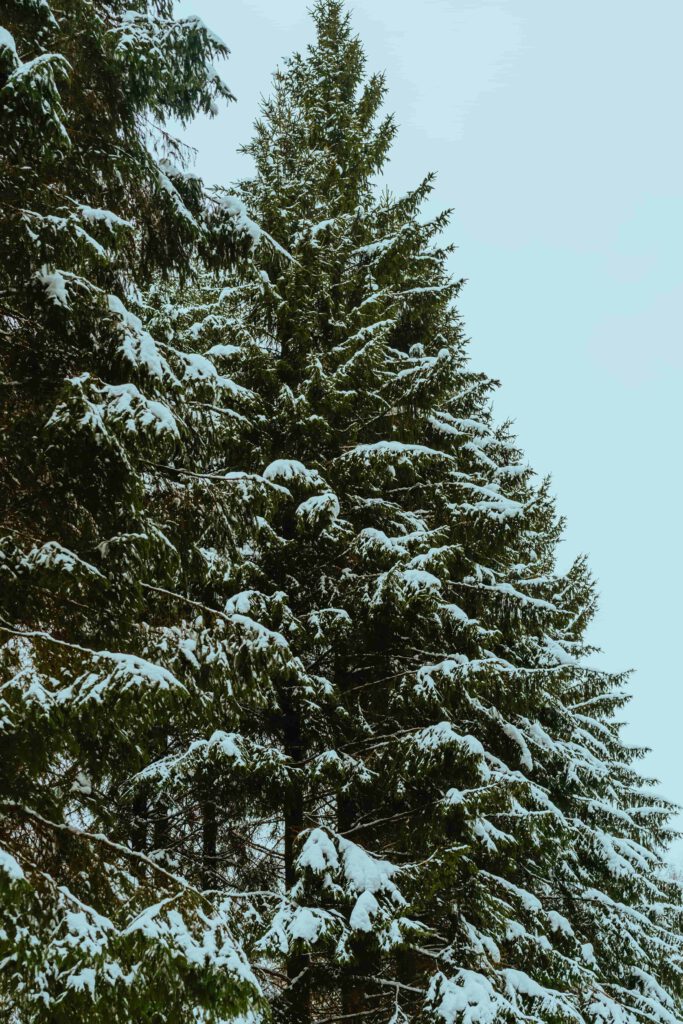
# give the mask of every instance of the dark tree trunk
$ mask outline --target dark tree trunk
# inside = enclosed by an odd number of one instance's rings
[[[288,1024],[308,1024],[311,1018],[310,957],[306,952],[288,956],[286,968],[289,985],[283,1003],[283,1015]],[[304,827],[304,794],[300,784],[291,781],[284,804],[285,887],[290,892],[297,880],[295,862],[297,841]],[[298,712],[289,707],[285,710],[284,723],[284,752],[294,761],[300,761],[303,756],[303,746]]]
[[[362,955],[361,950],[357,950],[357,958],[344,969],[340,979],[341,997],[341,1011],[344,1016],[360,1014],[367,1010],[366,985],[360,976],[366,971],[361,960]],[[357,824],[358,812],[357,802],[346,795],[339,795],[337,803],[338,832],[343,833]],[[354,841],[359,841],[359,835],[354,832]]]
[[[170,827],[167,804],[162,800],[158,801],[154,810],[153,845],[155,851],[160,851],[165,849],[168,843],[170,834]]]
[[[132,819],[130,836],[133,849],[142,853],[147,853],[148,849],[149,816],[147,794],[139,792],[135,797],[132,804]],[[147,871],[145,864],[141,861],[137,861],[136,871],[140,878],[146,877]]]
[[[166,849],[170,839],[170,831],[169,808],[168,800],[161,795],[152,806],[150,815],[148,811],[148,817],[152,825],[152,848],[158,852]],[[160,759],[166,754],[168,746],[168,738],[165,732],[161,732],[159,738],[159,747],[157,755]]]
[[[215,888],[217,883],[217,839],[218,829],[217,825],[216,804],[212,799],[205,799],[202,804],[202,864],[201,883],[203,889]]]

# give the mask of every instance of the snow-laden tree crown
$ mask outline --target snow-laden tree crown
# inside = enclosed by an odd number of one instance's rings
[[[195,18],[177,21],[165,0],[136,4],[10,0],[0,29],[0,212],[4,257],[0,264],[2,533],[0,542],[1,802],[0,859],[0,1006],[12,1021],[214,1022],[492,1024],[675,1024],[683,1019],[680,887],[663,866],[671,811],[636,770],[640,752],[622,743],[617,716],[626,702],[625,677],[594,669],[585,634],[596,600],[584,558],[560,573],[555,557],[562,526],[545,481],[536,480],[507,425],[497,426],[489,405],[494,382],[471,369],[448,262],[447,213],[430,220],[420,213],[433,178],[400,197],[380,187],[396,126],[383,112],[384,78],[366,75],[364,52],[340,0],[315,3],[316,43],[278,70],[249,146],[254,177],[208,194],[163,126],[231,97],[210,65],[226,48]]]
[[[152,587],[172,586],[184,569],[181,488],[175,494],[156,466],[178,458],[202,437],[203,404],[223,403],[224,381],[208,360],[148,332],[139,290],[158,274],[187,275],[193,257],[227,269],[254,244],[235,207],[204,195],[200,181],[180,174],[168,157],[156,157],[167,117],[184,121],[231,95],[210,65],[227,50],[197,19],[174,20],[168,0],[128,4],[83,0],[3,0],[0,32],[0,522],[0,807],[3,817],[0,839],[0,1016],[7,1021],[186,1021],[203,1008],[228,1015],[246,1008],[260,988],[231,925],[231,908],[177,872],[154,850],[175,841],[172,807],[156,807],[136,779],[169,745],[165,722],[202,722],[212,686],[226,687],[185,670],[191,640],[175,606],[155,606]]]

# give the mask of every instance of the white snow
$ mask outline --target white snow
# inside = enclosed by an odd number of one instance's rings
[[[14,857],[7,851],[0,847],[0,870],[13,882],[24,880],[24,872]]]
[[[199,937],[191,931],[181,913],[173,909],[163,912],[169,900],[163,900],[155,905],[148,907],[132,921],[124,931],[124,935],[140,932],[147,937],[162,943],[176,956],[181,956],[189,965],[203,969],[210,968],[219,972],[225,972],[251,984],[258,993],[259,986],[243,956],[233,943],[227,921],[220,910],[210,918],[204,910],[200,916],[203,926]]]
[[[300,868],[308,868],[316,874],[322,874],[330,870],[337,870],[339,866],[339,860],[335,845],[325,831],[320,828],[315,828],[310,832],[305,841],[297,860]]]
[[[578,660],[566,651],[564,647],[556,640],[546,636],[544,639],[545,646],[548,652],[555,661],[560,665],[575,666],[579,664]]]
[[[335,224],[337,220],[334,218],[330,218],[311,225],[310,230],[311,237],[315,238],[320,232]]]
[[[170,368],[153,338],[144,328],[140,319],[126,308],[122,302],[117,296],[110,294],[107,299],[110,311],[116,315],[119,321],[122,335],[122,352],[131,364],[144,366],[150,374],[159,378],[170,374]]]
[[[388,248],[394,243],[396,236],[389,236],[369,243],[354,250],[354,254],[365,254],[372,255],[378,252],[382,252]]]
[[[177,437],[179,432],[175,417],[167,406],[160,402],[147,398],[132,382],[118,385],[103,385],[99,392],[109,401],[108,412],[118,420],[122,421],[129,433],[136,433],[139,427],[145,428],[152,427],[157,434],[167,433]]]
[[[323,483],[322,479],[317,471],[308,468],[301,462],[295,459],[277,459],[269,464],[263,471],[263,478],[268,481],[275,482],[289,482],[294,481],[317,487]]]
[[[413,569],[400,570],[400,576],[409,590],[416,592],[425,591],[437,592],[441,590],[442,585],[440,580],[433,574],[423,570]]]
[[[241,738],[239,734],[235,733],[227,733],[221,730],[216,730],[205,744],[207,752],[218,751],[221,755],[244,765],[244,758],[239,743]],[[191,744],[191,748],[196,744]],[[196,741],[198,744],[202,741]]]
[[[452,602],[444,606],[444,610],[447,611],[451,618],[456,621],[467,623],[471,623],[475,621],[470,619],[466,612],[458,605]]]
[[[30,550],[23,560],[26,567],[32,570],[38,568],[50,570],[55,569],[71,574],[79,571],[91,576],[102,577],[102,573],[94,566],[82,559],[76,554],[55,541],[48,541],[40,547],[35,547]]]
[[[529,770],[533,770],[533,760],[529,748],[521,731],[512,723],[506,722],[503,726],[503,732],[516,743],[520,751],[520,762],[522,766]]]
[[[59,693],[59,700],[66,703],[73,699],[78,703],[93,701],[99,703],[112,692],[125,693],[134,689],[144,690],[149,688],[159,691],[186,691],[186,687],[168,670],[133,654],[105,652],[92,652],[96,662],[114,663],[110,671],[95,671],[87,672],[80,676],[71,687],[66,688]]]
[[[86,988],[91,994],[94,994],[96,976],[94,968],[87,968],[83,967],[80,971],[71,974],[68,979],[67,986],[77,991],[82,991]]]
[[[340,505],[337,496],[332,492],[326,492],[319,495],[314,495],[299,505],[296,511],[296,515],[305,520],[315,523],[322,517],[329,518],[329,520],[334,520],[339,516],[340,510]]]
[[[360,458],[368,462],[375,456],[397,455],[404,459],[413,456],[435,458],[449,460],[453,458],[450,454],[418,444],[410,444],[394,440],[383,440],[372,443],[359,445],[343,455],[342,460]]]
[[[92,784],[88,775],[83,771],[79,771],[76,776],[72,784],[71,789],[74,792],[78,792],[84,795],[91,795],[92,791]]]
[[[171,198],[174,207],[177,213],[193,227],[197,227],[195,219],[184,203],[180,194],[168,174],[176,174],[176,170],[170,162],[162,159],[157,167],[159,183]]]
[[[183,353],[182,357],[184,364],[184,378],[190,380],[198,380],[215,379],[218,377],[218,373],[212,362],[204,356],[198,353]]]
[[[398,867],[385,860],[377,859],[368,854],[362,847],[343,837],[339,836],[337,842],[342,858],[344,875],[351,890],[359,893],[366,891],[373,893],[380,892],[388,892],[396,903],[404,903],[403,898],[391,877],[399,871]]]
[[[547,911],[547,917],[552,931],[559,932],[568,936],[573,936],[574,933],[570,923],[562,914],[554,910]]]
[[[258,592],[253,590],[239,591],[226,601],[225,610],[229,614],[250,615],[253,609],[257,604],[260,596]]]
[[[296,910],[289,924],[289,932],[292,939],[300,939],[310,944],[314,944],[327,924],[327,919],[321,916],[315,909],[304,907],[299,907]]]
[[[283,634],[278,631],[270,629],[249,616],[233,613],[231,617],[234,623],[243,627],[247,633],[256,638],[256,646],[263,650],[271,646],[285,653],[289,653],[289,645]]]
[[[243,350],[237,346],[229,344],[216,344],[207,351],[207,356],[218,357],[229,357],[240,353]]]
[[[48,298],[53,304],[65,308],[69,308],[69,299],[66,284],[66,279],[60,271],[56,270],[51,270],[45,265],[35,275],[38,280],[44,287]]]
[[[542,905],[540,900],[533,894],[503,877],[486,872],[482,872],[494,882],[515,895],[524,909],[532,913],[537,913],[542,911]]]
[[[432,978],[427,995],[427,1001],[439,1017],[448,1024],[496,1024],[508,1018],[512,1008],[504,996],[496,991],[491,982],[485,975],[470,970],[460,969],[452,980],[439,973]]]
[[[234,219],[237,225],[251,237],[255,244],[262,238],[264,234],[257,224],[250,217],[245,204],[238,196],[230,194],[226,192],[221,192],[217,199],[220,205],[229,212]]]
[[[545,999],[549,993],[547,989],[545,989],[524,972],[520,970],[510,968],[506,968],[501,971],[501,974],[504,978],[508,989],[511,993],[517,993],[531,997]]]
[[[469,754],[479,757],[483,757],[485,753],[484,748],[477,738],[469,734],[463,735],[455,731],[450,722],[442,721],[443,722],[417,730],[409,740],[424,751],[432,751],[447,746],[458,746],[464,748]]]
[[[13,36],[7,29],[0,25],[0,48],[10,51],[18,61],[18,58],[15,41]]]
[[[334,928],[338,928],[340,922],[338,916],[320,908],[300,906],[293,906],[286,904],[280,907],[273,916],[269,929],[257,944],[257,948],[268,949],[274,948],[283,954],[287,954],[292,941],[297,939],[312,945],[330,932]]]
[[[106,224],[110,229],[116,227],[133,227],[132,222],[122,218],[111,211],[104,209],[96,208],[79,203],[78,208],[80,214],[83,219],[89,222],[97,222]]]
[[[352,929],[368,932],[372,931],[373,927],[373,918],[379,913],[379,905],[374,895],[366,889],[358,898],[353,908],[349,919],[349,923]]]
[[[418,531],[397,536],[389,536],[382,530],[372,527],[366,527],[359,532],[356,540],[356,544],[361,555],[384,555],[394,558],[405,556],[411,545],[424,539],[424,531]]]

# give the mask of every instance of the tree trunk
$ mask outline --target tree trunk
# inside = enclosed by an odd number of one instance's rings
[[[154,850],[157,852],[164,850],[169,842],[170,834],[170,827],[168,809],[167,803],[163,799],[158,801],[154,809],[153,844]]]
[[[362,1013],[367,1009],[366,990],[365,982],[357,975],[366,971],[361,958],[362,954],[359,949],[357,958],[344,969],[340,979],[341,995],[341,1011],[344,1017]],[[356,824],[358,816],[357,802],[345,795],[340,795],[337,800],[337,809],[338,831],[344,833]],[[358,834],[354,833],[354,842],[359,840]]]
[[[132,802],[132,819],[130,836],[133,849],[142,853],[147,853],[148,847],[148,835],[149,825],[148,802],[146,793],[138,792]],[[140,878],[145,878],[147,873],[146,865],[141,861],[137,861],[136,871]]]
[[[311,1018],[310,967],[310,955],[305,953],[290,954],[287,960],[286,970],[289,983],[283,1002],[284,1019],[290,1024],[308,1024]],[[285,798],[284,807],[285,887],[289,893],[298,880],[295,866],[296,844],[304,826],[304,794],[300,784],[291,782]],[[285,710],[284,723],[284,751],[293,761],[300,761],[303,755],[303,746],[298,712],[289,707]]]
[[[215,888],[217,884],[217,827],[216,804],[212,799],[205,799],[202,804],[202,862],[201,883],[203,889]]]

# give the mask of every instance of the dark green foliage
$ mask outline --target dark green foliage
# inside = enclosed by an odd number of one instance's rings
[[[313,8],[318,40],[306,57],[294,56],[278,74],[249,147],[257,173],[237,190],[252,217],[281,247],[258,246],[253,272],[192,293],[191,305],[167,295],[165,310],[180,338],[193,337],[254,397],[253,413],[220,465],[264,478],[278,497],[262,515],[253,551],[254,582],[226,604],[276,632],[285,661],[269,678],[273,689],[266,715],[240,700],[239,733],[279,756],[269,789],[266,775],[251,774],[243,827],[235,798],[226,806],[216,856],[231,867],[229,882],[261,889],[243,934],[254,958],[266,951],[274,1013],[290,1021],[363,1017],[370,1020],[428,1019],[479,1024],[495,1020],[675,1021],[681,1013],[681,954],[674,889],[661,871],[671,809],[646,790],[614,717],[625,701],[622,678],[592,669],[584,634],[594,608],[593,584],[583,559],[561,574],[554,561],[561,528],[545,483],[536,482],[506,427],[495,427],[488,404],[493,383],[470,369],[441,234],[448,218],[419,219],[431,178],[404,198],[377,191],[372,178],[384,165],[395,126],[380,116],[383,78],[365,79],[363,52],[338,1],[325,0]],[[251,840],[235,858],[234,836],[241,829]]]
[[[205,197],[201,183],[151,154],[165,139],[159,126],[170,116],[183,121],[231,96],[210,65],[228,51],[195,19],[176,21],[167,0],[130,4],[68,0],[54,13],[46,2],[10,0],[3,4],[0,38],[0,492],[1,840],[2,919],[0,1000],[10,1019],[182,1021],[205,1006],[208,1020],[243,1009],[258,987],[232,934],[231,911],[150,859],[153,832],[163,833],[163,818],[131,790],[131,777],[165,746],[164,717],[182,725],[202,711],[207,699],[200,682],[178,665],[183,623],[150,600],[150,587],[172,586],[183,564],[156,464],[193,447],[192,402],[216,401],[223,385],[213,365],[148,334],[139,317],[139,288],[157,275],[186,275],[194,255],[210,248],[214,265],[230,266],[253,245],[235,210]]]
[[[489,404],[494,382],[470,368],[443,236],[449,217],[422,218],[432,178],[401,198],[377,188],[396,128],[381,112],[385,80],[366,76],[364,54],[339,0],[315,3],[316,44],[279,71],[250,146],[255,177],[207,196],[199,180],[174,166],[180,149],[159,127],[170,116],[184,120],[228,94],[208,65],[224,48],[195,20],[173,23],[168,5],[92,6],[73,0],[56,21],[41,2],[12,4],[0,42],[3,198],[0,370],[3,490],[0,566],[2,762],[3,1007],[23,1020],[222,1021],[244,1012],[304,1024],[341,1019],[489,1024],[499,1021],[674,1024],[682,1014],[679,890],[662,869],[671,809],[648,790],[615,719],[626,700],[624,678],[595,670],[585,636],[596,598],[584,559],[562,574],[555,563],[561,528],[546,482],[537,482],[506,426],[496,426]]]

